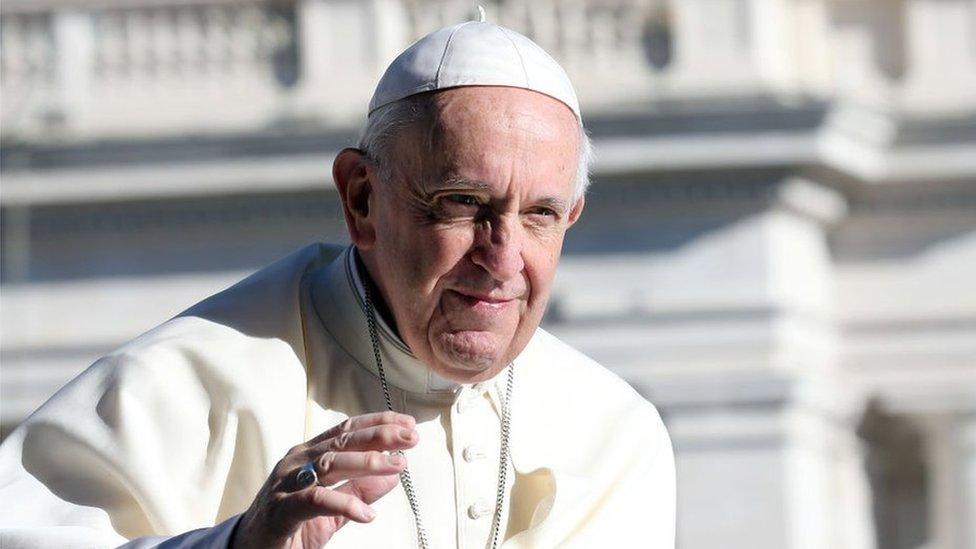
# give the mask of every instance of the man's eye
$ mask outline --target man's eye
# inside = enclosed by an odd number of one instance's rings
[[[447,218],[472,218],[478,216],[484,205],[479,196],[468,194],[454,193],[440,196],[436,201],[436,208],[438,215]]]
[[[479,201],[477,197],[470,195],[456,194],[445,195],[444,199],[455,204],[466,206],[480,206]]]

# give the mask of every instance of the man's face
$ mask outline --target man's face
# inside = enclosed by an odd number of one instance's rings
[[[447,378],[472,383],[495,375],[525,347],[541,320],[550,292],[566,229],[579,217],[583,200],[573,201],[579,134],[577,119],[565,105],[544,95],[523,89],[499,87],[466,87],[438,92],[439,124],[432,130],[429,151],[420,132],[405,132],[397,142],[393,181],[383,183],[369,170],[372,187],[368,211],[375,230],[375,242],[363,251],[363,257],[393,314],[401,336],[417,357]]]

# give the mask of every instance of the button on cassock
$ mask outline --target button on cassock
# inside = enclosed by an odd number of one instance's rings
[[[468,516],[472,519],[476,520],[488,515],[493,512],[493,507],[484,501],[479,501],[468,507]]]
[[[470,463],[476,460],[482,459],[486,457],[486,453],[480,446],[474,445],[470,445],[463,449],[462,455],[465,461]]]

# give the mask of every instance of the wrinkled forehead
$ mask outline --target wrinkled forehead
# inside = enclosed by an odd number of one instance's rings
[[[500,86],[464,86],[436,92],[433,97],[436,118],[435,122],[440,125],[449,125],[458,122],[492,124],[508,126],[525,126],[524,130],[533,131],[532,124],[538,124],[538,131],[549,130],[574,134],[577,128],[578,122],[574,113],[566,104],[547,95],[531,90],[516,87]]]
[[[566,171],[566,178],[570,181],[574,177],[579,134],[578,123],[574,113],[563,103],[538,92],[517,88],[489,86],[473,86],[439,91],[431,99],[431,117],[424,127],[404,136],[407,143],[422,141],[424,146],[418,151],[415,146],[409,147],[421,155],[425,175],[432,177],[452,175],[462,162],[483,161],[505,162],[530,153],[533,161],[539,168],[559,172]]]

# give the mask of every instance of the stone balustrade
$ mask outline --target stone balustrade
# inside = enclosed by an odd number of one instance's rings
[[[2,33],[3,123],[6,131],[21,138],[59,137],[64,138],[198,131],[212,124],[219,129],[256,129],[269,122],[297,79],[294,5],[270,6],[256,2],[208,2],[141,3],[83,7],[79,6],[35,7],[25,3],[3,14]]]
[[[304,0],[271,3],[248,0],[157,0],[88,2],[11,0],[2,7],[2,121],[8,137],[27,140],[54,139],[64,140],[218,132],[251,132],[307,120],[343,125],[357,125],[369,93],[383,68],[404,45],[431,30],[474,17],[471,2],[374,0],[368,2]],[[551,52],[570,71],[585,105],[596,110],[705,93],[755,93],[761,86],[752,70],[739,70],[749,64],[751,42],[747,22],[737,15],[747,13],[753,0],[713,0],[707,7],[735,17],[715,17],[702,2],[668,2],[664,0],[631,0],[521,1],[487,2],[488,19],[522,31]]]
[[[476,17],[472,2],[459,0],[139,0],[135,1],[9,0],[0,9],[0,76],[2,80],[2,123],[8,140],[81,140],[203,133],[245,133],[305,124],[357,127],[373,85],[391,58],[412,40],[436,28]],[[976,112],[976,62],[969,47],[976,32],[964,0],[935,3],[910,2],[891,7],[881,0],[858,2],[759,0],[499,0],[484,3],[489,19],[526,33],[554,55],[570,72],[587,114],[687,101],[765,96],[787,101],[807,97],[842,98],[892,112],[942,116]]]

